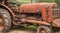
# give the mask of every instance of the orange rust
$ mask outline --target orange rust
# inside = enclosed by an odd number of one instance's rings
[[[51,26],[49,25],[51,24],[44,21],[40,21],[32,20],[22,19],[21,22],[22,22],[26,23],[24,22],[36,24],[42,25],[41,24],[47,25]]]
[[[46,5],[50,6],[54,6],[52,5],[56,3],[33,3],[31,4],[23,4],[19,6],[19,9],[21,13],[37,13],[37,10],[41,10],[43,8],[44,11]]]
[[[52,26],[56,27],[60,27],[60,19],[57,19],[53,20]]]
[[[54,4],[57,4],[55,3],[35,3],[31,4],[23,4],[19,6],[19,12],[22,13],[38,13],[37,9],[38,10],[42,12],[42,17],[43,21],[46,21],[51,22],[52,20],[52,14],[51,10]],[[46,6],[50,7],[48,9],[48,16],[46,16],[47,12],[46,10]]]
[[[42,18],[45,22],[47,20],[46,17],[47,19],[46,15],[46,11],[45,6],[44,4],[41,8],[42,8]]]
[[[5,4],[5,0],[2,0],[2,4]]]
[[[41,31],[40,29],[40,33],[47,33],[46,30],[42,29]]]
[[[41,18],[43,19],[40,21],[39,20],[33,20],[37,18],[31,18],[31,20],[29,19],[28,21],[27,18],[24,15],[23,18],[22,17],[17,17],[22,19],[19,19],[20,21],[18,23],[21,21],[21,23],[26,23],[27,22],[28,23],[38,24],[41,25],[41,24],[48,25],[50,26],[51,21],[53,21],[52,26],[54,25],[54,26],[56,26],[56,27],[59,26],[60,27],[60,24],[59,24],[60,22],[57,22],[56,21],[54,22],[52,17],[52,10],[51,10],[54,4],[56,4],[56,3],[32,3],[32,4],[31,3],[30,4],[23,4],[18,7],[19,9],[18,9],[18,13],[21,13],[21,14],[18,14],[18,15],[25,14],[26,12],[27,14],[29,13],[29,14],[36,14],[39,13],[39,10],[41,13],[42,14],[42,17]],[[4,4],[5,3],[5,0],[2,0],[0,1],[1,4],[0,5],[2,6],[8,10],[10,10],[8,12],[10,12],[12,15],[14,19],[17,15],[15,15],[15,13],[12,13],[16,11],[11,10],[11,8],[9,8],[9,6],[6,6],[6,4]],[[50,7],[48,8],[48,11],[46,11],[46,6]],[[13,6],[12,8],[14,8],[14,10],[16,10]],[[14,23],[15,21],[13,23],[16,24],[16,23]],[[25,17],[26,19],[24,19]],[[49,14],[47,15],[47,14]],[[12,3],[13,4],[13,3]],[[9,5],[9,4],[8,4]],[[11,5],[10,5],[11,6]],[[39,15],[38,15],[39,16]],[[34,17],[34,16],[33,16]],[[18,20],[18,19],[17,19]],[[0,21],[1,21],[1,20]],[[17,24],[18,25],[18,24]],[[55,24],[55,25],[54,24]]]

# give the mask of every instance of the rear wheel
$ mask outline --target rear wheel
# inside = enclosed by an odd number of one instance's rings
[[[11,17],[8,11],[4,9],[1,9],[0,7],[0,32],[4,32],[8,31],[11,27]]]
[[[0,15],[0,32],[2,30],[4,26],[3,25],[3,19]]]
[[[44,26],[39,26],[37,30],[37,33],[52,33],[52,31],[50,27]]]

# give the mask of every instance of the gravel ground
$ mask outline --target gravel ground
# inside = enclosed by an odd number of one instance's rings
[[[14,27],[7,33],[36,33],[36,29],[29,27],[31,28],[25,27],[27,28],[23,27]],[[60,30],[59,32],[56,28],[55,30],[56,30],[58,31],[53,33],[60,33]]]
[[[26,28],[20,27],[22,28],[15,28],[11,29],[8,33],[36,33],[35,30],[29,29],[30,28]]]
[[[20,30],[12,30],[8,33],[32,33],[32,31],[28,31]]]

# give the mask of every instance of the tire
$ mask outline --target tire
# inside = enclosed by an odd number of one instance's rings
[[[4,9],[1,9],[0,7],[0,15],[3,20],[3,26],[4,26],[2,30],[1,31],[1,32],[5,32],[9,30],[11,27],[11,17],[8,11]]]
[[[44,32],[43,33],[52,33],[52,29],[50,27],[44,26],[39,26],[37,30],[37,33],[41,33],[43,30]]]

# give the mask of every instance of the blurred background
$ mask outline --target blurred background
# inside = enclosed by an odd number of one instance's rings
[[[36,3],[44,2],[48,2],[52,3],[56,1],[54,0],[15,0],[21,3],[21,4],[32,3]]]

